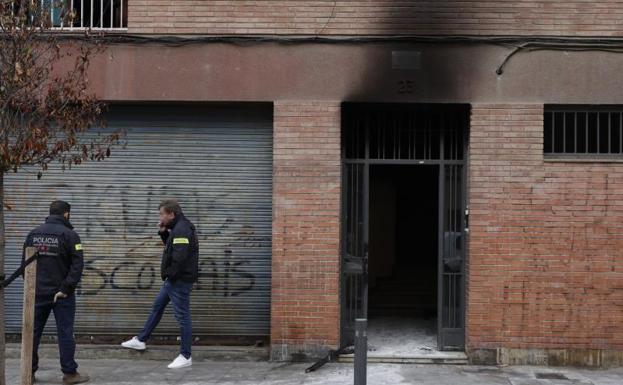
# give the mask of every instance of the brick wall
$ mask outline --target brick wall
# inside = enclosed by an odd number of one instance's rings
[[[467,343],[470,349],[496,348],[500,347],[523,349],[538,348],[623,349],[623,217],[623,164],[599,163],[556,163],[543,161],[543,107],[539,105],[473,105],[470,138],[470,233]]]
[[[322,355],[328,346],[334,348],[338,345],[339,322],[339,294],[340,152],[340,104],[336,102],[276,102],[274,106],[274,145],[273,240],[271,334],[272,357],[277,360],[290,359],[296,354],[315,356]]]
[[[129,0],[129,33],[269,34],[322,34],[327,35],[364,34],[435,34],[504,35],[526,35],[623,36],[623,24],[619,23],[623,15],[623,1],[561,0],[534,1],[520,0],[489,1],[455,0],[420,1],[406,0],[244,0],[223,1],[219,0],[202,1],[189,0]]]

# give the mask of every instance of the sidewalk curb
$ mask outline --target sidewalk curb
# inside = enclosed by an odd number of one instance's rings
[[[89,345],[81,344],[76,346],[76,359],[121,359],[130,360],[134,359],[143,360],[164,360],[169,361],[176,357],[179,352],[179,346],[175,345],[159,345],[149,346],[146,351],[141,352],[123,348],[116,345]],[[231,361],[254,362],[268,361],[269,357],[269,349],[265,347],[209,346],[196,346],[192,348],[192,356],[194,361],[208,360],[219,361]],[[41,344],[39,348],[39,355],[41,359],[51,358],[58,358],[58,346],[55,344]],[[21,354],[21,344],[6,344],[6,358],[15,359],[19,359]]]

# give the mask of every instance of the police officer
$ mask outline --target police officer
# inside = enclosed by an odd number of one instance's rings
[[[180,206],[176,200],[163,200],[159,206],[160,223],[158,232],[164,244],[161,266],[161,276],[164,283],[154,302],[152,310],[140,334],[121,344],[123,347],[142,351],[146,349],[146,342],[161,319],[166,307],[170,301],[173,305],[175,317],[179,324],[181,332],[181,340],[180,355],[167,367],[171,369],[185,368],[192,365],[191,351],[192,335],[192,330],[190,310],[190,295],[192,288],[198,277],[198,241],[195,227],[184,215]]]
[[[33,357],[33,377],[38,368],[38,348],[45,325],[52,310],[56,323],[61,366],[64,384],[77,384],[89,381],[89,376],[81,374],[77,372],[78,365],[74,358],[75,351],[74,326],[76,303],[74,292],[83,272],[83,253],[81,241],[69,221],[71,205],[63,201],[55,201],[50,204],[49,216],[44,223],[30,232],[25,243],[25,247],[35,247],[40,255],[37,264],[35,303],[34,336]]]

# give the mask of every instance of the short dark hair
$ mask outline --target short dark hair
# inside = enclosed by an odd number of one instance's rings
[[[182,209],[177,200],[173,199],[167,199],[160,202],[159,209],[162,208],[168,213],[173,213],[176,215],[178,215],[182,213]]]
[[[50,206],[49,213],[52,215],[64,215],[65,213],[69,213],[71,209],[71,205],[68,203],[64,201],[58,200],[52,202]]]

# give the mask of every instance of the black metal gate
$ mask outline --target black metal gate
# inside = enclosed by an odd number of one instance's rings
[[[342,302],[342,346],[351,346],[354,342],[355,319],[367,317],[367,273],[368,239],[369,166],[365,164],[353,163],[345,163],[343,176],[344,180],[343,186],[348,186],[345,190],[343,209],[343,235],[342,292],[344,300]]]
[[[366,318],[368,309],[367,274],[369,227],[369,175],[370,165],[437,165],[439,169],[439,225],[438,240],[439,244],[438,267],[438,349],[443,350],[455,350],[464,349],[465,279],[466,213],[466,140],[469,121],[469,106],[458,105],[362,104],[344,104],[342,118],[343,199],[342,204],[342,271],[341,288],[342,292],[341,337],[342,346],[351,345],[354,338],[355,318]]]
[[[439,208],[440,214],[439,230],[440,234],[438,277],[439,286],[438,295],[438,345],[441,350],[458,350],[464,348],[464,318],[465,300],[464,285],[465,237],[467,213],[464,190],[465,174],[465,166],[454,164],[452,165],[442,165],[440,169],[439,188],[441,196]]]

